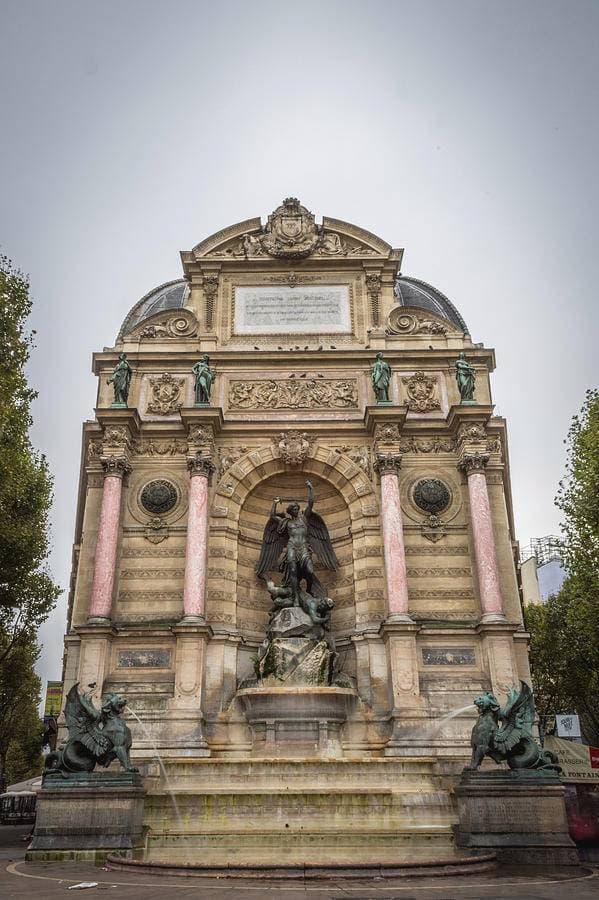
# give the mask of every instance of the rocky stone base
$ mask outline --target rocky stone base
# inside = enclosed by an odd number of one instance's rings
[[[457,847],[483,852],[492,851],[496,853],[499,861],[516,865],[566,866],[580,864],[576,847],[569,836],[564,799],[564,789],[558,777],[529,770],[483,770],[472,772],[464,769],[460,783],[455,791],[457,797],[459,822],[454,831]]]
[[[26,860],[55,859],[102,859],[111,852],[131,853],[142,847],[142,835],[144,800],[142,777],[138,773],[118,772],[95,772],[91,773],[76,773],[65,777],[58,773],[45,774],[37,802],[36,821],[32,841],[26,853]]]

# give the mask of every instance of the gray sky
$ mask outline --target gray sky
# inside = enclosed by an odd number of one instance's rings
[[[286,195],[298,196],[319,218],[324,214],[359,224],[405,250],[403,271],[436,285],[457,304],[475,340],[496,348],[498,367],[493,379],[495,407],[508,421],[517,531],[520,542],[558,530],[559,514],[552,503],[564,465],[563,437],[588,388],[597,384],[599,254],[594,224],[599,201],[597,115],[599,4],[595,2],[448,0],[327,0],[228,2],[177,0],[72,0],[2,0],[2,112],[0,242],[14,261],[31,275],[38,343],[30,375],[40,395],[34,409],[34,442],[46,453],[55,476],[52,569],[60,584],[67,587],[77,490],[81,421],[92,416],[96,384],[90,373],[91,352],[111,344],[129,308],[152,287],[181,274],[178,252],[223,227],[251,216],[268,214]],[[59,678],[66,595],[43,632],[42,678]]]

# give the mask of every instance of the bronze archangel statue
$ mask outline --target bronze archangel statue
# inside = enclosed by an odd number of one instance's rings
[[[258,577],[266,580],[276,608],[288,606],[302,607],[310,615],[313,598],[326,601],[326,590],[314,572],[313,551],[317,554],[322,565],[329,570],[337,570],[338,563],[325,522],[313,509],[314,495],[312,483],[307,480],[308,498],[306,507],[302,513],[298,502],[294,501],[287,506],[285,514],[278,514],[277,508],[282,498],[274,498],[269,519],[265,528],[261,550],[256,570]],[[283,586],[277,589],[267,578],[269,571],[276,567],[283,573]],[[305,593],[301,587],[302,578],[306,585]]]

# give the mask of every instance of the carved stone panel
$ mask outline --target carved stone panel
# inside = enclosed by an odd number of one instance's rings
[[[228,403],[231,410],[260,409],[292,409],[331,408],[335,409],[358,408],[358,394],[357,381],[352,379],[328,379],[296,380],[290,379],[286,381],[265,380],[253,381],[231,381],[229,385]]]

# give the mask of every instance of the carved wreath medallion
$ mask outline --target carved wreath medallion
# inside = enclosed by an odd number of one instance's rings
[[[157,479],[147,483],[143,488],[140,494],[140,504],[147,511],[155,515],[161,515],[171,511],[176,506],[178,499],[178,493],[174,484],[166,479]]]
[[[439,479],[431,478],[427,479],[422,479],[415,484],[413,491],[413,498],[414,502],[420,509],[429,514],[437,514],[448,508],[451,501],[451,493],[447,485]]]

